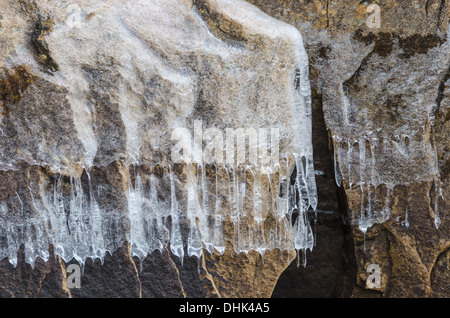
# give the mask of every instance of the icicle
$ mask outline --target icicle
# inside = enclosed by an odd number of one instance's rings
[[[305,157],[301,157],[301,158],[297,155],[295,155],[295,160],[297,172],[296,179],[294,186],[299,195],[299,202],[298,202],[302,207],[303,211],[307,211],[310,205],[308,188],[306,184],[306,178],[305,180],[306,170],[306,161]]]
[[[35,227],[36,233],[36,238],[38,239],[37,243],[37,250],[38,256],[46,262],[49,258],[48,245],[49,247],[49,237],[47,225],[48,221],[48,216],[45,212],[43,207],[41,205],[38,207],[30,186],[28,186],[29,191],[32,199],[34,209],[37,211],[37,217],[40,219],[36,219]],[[29,238],[31,239],[31,235]]]
[[[408,212],[408,207],[406,208],[405,219],[404,224],[406,228],[409,228]]]
[[[218,170],[216,167],[215,184],[215,194],[216,200],[215,204],[214,223],[214,232],[213,245],[216,250],[222,255],[224,254],[225,250],[225,245],[223,225],[223,219],[221,211],[221,202],[218,191],[219,186],[218,177]]]
[[[434,158],[434,187],[435,191],[434,210],[435,217],[434,222],[436,229],[439,229],[440,223],[441,225],[441,220],[439,214],[439,198],[442,197],[443,199],[442,191],[440,183],[440,176],[438,158],[435,136],[434,122],[435,118],[434,114],[430,114],[429,116],[431,128],[432,145],[431,145]]]
[[[216,215],[215,218],[215,231],[214,244],[214,248],[222,255],[224,254],[225,250],[225,244],[223,234],[223,220],[221,215]]]
[[[34,271],[35,264],[35,260],[37,257],[37,255],[35,251],[36,247],[34,246],[32,230],[33,225],[31,224],[30,220],[26,220],[24,226],[24,236],[25,258],[25,262],[31,265],[31,266]]]
[[[441,225],[441,220],[439,214],[439,197],[443,196],[442,195],[442,190],[440,186],[440,181],[436,176],[434,179],[435,198],[434,201],[434,213],[435,215],[434,222],[436,229],[439,229],[440,223]]]
[[[150,224],[152,231],[148,231],[153,234],[152,237],[152,243],[150,243],[150,252],[151,252],[157,249],[161,252],[163,248],[166,243],[165,241],[164,232],[165,228],[163,224],[163,216],[157,194],[157,187],[156,178],[152,173],[149,177],[150,186],[149,201],[150,206],[152,214],[150,220],[151,224]]]
[[[300,204],[298,205],[297,212],[298,214],[295,222],[293,231],[294,239],[294,249],[299,250],[306,251],[306,249],[312,250],[314,245],[314,240],[311,229],[309,221],[307,215],[307,211],[308,205],[302,204],[304,194],[301,190],[301,184],[296,186]],[[296,183],[300,181],[299,175],[297,175]]]
[[[385,206],[383,210],[384,213],[382,223],[390,218],[390,197],[392,189],[392,187],[390,184],[386,184],[387,190],[386,197]]]
[[[352,156],[352,150],[353,144],[350,139],[349,141],[348,139],[347,159],[348,166],[347,171],[348,169],[348,179],[350,190],[352,187],[353,183],[353,179],[351,174],[351,170],[352,162],[351,164]]]
[[[253,195],[254,201],[254,230],[255,236],[254,241],[255,239],[254,247],[259,253],[262,257],[264,255],[266,248],[266,243],[264,231],[264,227],[262,195],[262,174],[258,173],[254,177]],[[254,231],[249,231],[252,233]]]
[[[303,251],[303,267],[306,268],[307,262],[307,251],[306,247]]]
[[[239,235],[238,231],[239,223],[239,211],[238,192],[238,188],[237,184],[238,184],[236,172],[232,164],[230,164],[229,170],[227,169],[228,182],[229,188],[229,193],[230,211],[231,217],[233,224],[233,246],[235,253],[239,254]]]
[[[361,201],[360,212],[359,229],[364,233],[366,233],[367,229],[373,225],[371,220],[367,215],[366,217],[364,202],[364,191],[363,184],[360,185],[361,195]]]
[[[306,163],[305,173],[306,175],[306,182],[308,194],[309,207],[314,211],[316,211],[318,202],[317,195],[317,190],[315,180],[314,164],[313,163],[312,153],[307,153],[303,158],[305,159]]]
[[[105,239],[104,240],[105,235],[103,227],[103,220],[101,212],[98,204],[94,196],[94,191],[92,187],[92,183],[90,171],[86,169],[86,173],[88,178],[89,203],[89,210],[91,215],[92,223],[92,229],[91,233],[92,237],[92,247],[94,254],[98,257],[103,261],[106,252]]]
[[[365,180],[366,168],[366,153],[365,140],[361,140],[358,142],[359,150],[359,155],[360,181],[359,179],[360,185],[364,185],[366,184]]]
[[[81,271],[81,275],[84,276],[85,264],[84,262],[79,262],[80,267]]]
[[[130,235],[131,251],[131,256],[137,256],[140,260],[145,258],[148,253],[150,248],[147,241],[145,231],[144,225],[143,206],[144,194],[143,190],[142,179],[138,172],[135,176],[135,186],[133,190],[129,179],[128,196],[128,210],[131,227]]]
[[[55,179],[54,183],[52,203],[47,197],[43,197],[49,209],[52,226],[56,231],[55,236],[55,256],[59,255],[67,264],[73,257],[72,243],[69,234],[67,226],[67,220],[64,206],[64,202],[62,194],[62,176],[60,175],[58,179]]]
[[[184,249],[181,234],[179,222],[179,209],[177,200],[176,196],[176,192],[173,173],[171,165],[169,167],[169,171],[171,198],[171,213],[170,213],[172,220],[172,228],[170,238],[170,248],[173,254],[179,257],[179,258],[183,266],[184,254]]]
[[[276,203],[276,225],[274,237],[274,241],[275,247],[278,247],[281,251],[285,248],[282,242],[282,229],[283,221],[290,217],[288,213],[289,209],[288,206],[289,202],[288,198],[289,192],[289,183],[287,175],[288,173],[288,162],[286,165],[286,174],[282,174],[282,170],[280,167],[279,173],[279,177],[277,189],[274,192]]]
[[[212,255],[214,248],[214,223],[210,221],[213,220],[214,216],[211,208],[209,205],[209,185],[208,181],[206,177],[206,167],[202,165],[201,168],[201,175],[197,177],[201,181],[201,186],[202,202],[200,212],[198,216],[200,220],[200,232],[207,251]],[[216,201],[217,199],[217,193],[216,195]],[[216,173],[217,175],[217,168]]]
[[[17,256],[17,252],[19,248],[17,234],[13,226],[14,225],[9,222],[7,222],[7,234],[8,254],[8,259],[10,263],[11,264],[12,264],[14,268],[17,266],[17,260],[18,262]]]
[[[196,175],[194,172],[194,165],[190,164],[187,166],[188,172],[188,178],[187,182],[188,192],[188,209],[187,216],[190,222],[190,230],[188,240],[188,256],[195,256],[199,259],[202,254],[203,249],[201,235],[197,225],[197,218],[201,218],[201,215],[205,212],[200,209],[197,187],[198,186]]]
[[[376,138],[369,139],[370,151],[370,185],[373,186],[373,191],[372,193],[370,186],[369,189],[368,195],[369,205],[369,216],[375,220],[379,217],[379,213],[378,211],[374,211],[373,207],[373,203],[375,203],[375,207],[376,207],[377,199],[377,191],[378,183],[376,180],[376,159],[375,148],[377,140]]]
[[[237,231],[238,241],[238,253],[242,252],[246,253],[248,252],[246,239],[248,239],[244,233],[242,233],[242,227],[247,227],[246,220],[247,214],[246,216],[246,211],[244,207],[246,191],[246,169],[241,169],[238,173],[237,177],[236,184],[238,199],[238,220],[237,227],[238,233]],[[241,178],[238,174],[242,174]]]
[[[339,145],[338,143],[340,143],[342,139],[337,136],[333,136],[334,154],[334,163],[335,179],[337,186],[340,187],[342,183],[342,173],[340,167],[340,161],[338,157]]]
[[[281,178],[282,180],[281,174],[280,167],[277,172],[279,178],[278,180],[278,184],[275,188],[272,180],[269,176],[269,187],[271,203],[271,211],[274,216],[275,220],[275,225],[274,223],[275,230],[272,226],[269,231],[269,239],[268,246],[270,250],[272,250],[278,247],[277,240],[277,231],[280,225],[280,210],[279,206],[280,196],[282,195],[280,187],[281,187]]]

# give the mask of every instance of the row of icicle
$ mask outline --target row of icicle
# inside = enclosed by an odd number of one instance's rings
[[[263,257],[267,250],[300,251],[306,256],[306,250],[314,247],[314,239],[308,214],[317,208],[317,197],[314,176],[310,177],[312,158],[295,156],[295,174],[291,176],[294,171],[282,170],[280,166],[272,173],[262,174],[254,167],[215,166],[215,179],[207,176],[205,166],[190,164],[186,166],[187,178],[183,183],[169,165],[161,178],[152,174],[135,173],[132,183],[130,179],[126,195],[127,207],[125,212],[102,204],[99,198],[105,190],[100,183],[94,188],[90,173],[86,170],[88,190],[80,177],[57,177],[45,185],[37,185],[40,190],[33,193],[32,185],[4,201],[0,201],[0,259],[7,258],[12,265],[16,266],[18,261],[17,255],[20,245],[24,245],[25,261],[33,267],[37,257],[47,261],[50,256],[48,246],[53,244],[55,256],[60,256],[66,263],[74,259],[83,265],[87,258],[104,260],[106,253],[112,253],[126,241],[130,243],[132,256],[136,256],[141,260],[154,251],[161,251],[166,245],[182,262],[185,255],[200,258],[204,250],[224,254],[228,241],[236,253],[256,251]],[[223,226],[227,223],[232,224],[233,232],[228,234]],[[171,193],[161,193],[161,189],[168,189]]]
[[[340,187],[344,180],[350,189],[356,185],[360,189],[361,201],[358,223],[359,229],[365,234],[368,228],[376,224],[381,224],[389,219],[391,212],[390,207],[391,197],[394,187],[401,184],[407,185],[417,181],[433,181],[434,197],[430,199],[434,213],[434,223],[437,230],[440,226],[441,220],[439,214],[439,198],[444,199],[441,184],[433,122],[431,121],[431,141],[427,144],[423,137],[421,141],[415,141],[414,134],[410,136],[405,135],[395,136],[391,139],[387,138],[383,140],[384,145],[380,144],[380,140],[375,137],[366,136],[359,138],[345,138],[333,135],[335,182]],[[434,161],[430,163],[429,174],[421,176],[411,174],[407,176],[408,180],[399,181],[381,177],[383,172],[377,169],[376,153],[380,145],[392,151],[397,150],[407,159],[412,151],[419,151],[430,154]],[[385,204],[376,210],[375,205],[379,200],[376,190],[381,185],[386,186]],[[408,206],[405,210],[405,218],[402,223],[405,227],[409,227],[408,212]],[[422,131],[426,131],[423,126]]]

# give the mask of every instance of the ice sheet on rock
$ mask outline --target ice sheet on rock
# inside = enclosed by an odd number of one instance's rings
[[[308,57],[300,34],[296,28],[272,18],[247,2],[239,0],[206,1],[209,10],[220,21],[242,31],[238,37],[216,29],[197,7],[184,0],[92,1],[76,0],[56,6],[53,2],[36,0],[39,10],[53,17],[53,30],[45,35],[45,42],[60,70],[51,74],[43,72],[36,63],[25,63],[30,72],[41,80],[24,93],[23,102],[0,127],[5,134],[0,137],[4,150],[0,157],[1,167],[7,170],[18,169],[21,162],[50,168],[43,185],[23,185],[23,189],[0,202],[0,254],[16,266],[18,249],[24,244],[26,261],[33,265],[37,256],[48,260],[48,245],[52,244],[57,255],[67,262],[74,259],[83,264],[89,258],[102,260],[107,252],[112,253],[126,241],[130,242],[130,254],[142,260],[149,254],[166,246],[183,261],[185,255],[201,258],[204,252],[222,254],[231,242],[236,253],[256,251],[263,255],[270,249],[310,251],[315,243],[308,215],[317,208],[317,194],[313,164],[311,102]],[[172,130],[182,127],[193,136],[192,161],[181,163],[171,162]],[[233,155],[211,162],[201,153],[203,142],[208,144],[207,131],[228,135],[222,141],[232,140],[232,147],[222,152]],[[120,175],[125,188],[110,183],[98,171],[118,161],[122,164]],[[254,163],[250,145],[245,145],[251,131],[259,132],[259,149]],[[55,120],[36,114],[37,105],[47,105],[44,113]],[[11,63],[23,64],[29,56],[14,56]],[[242,152],[247,162],[236,160]],[[264,154],[271,156],[271,161],[263,161]]]
[[[436,152],[437,148],[434,139],[434,117],[438,107],[436,97],[439,93],[437,88],[448,71],[450,42],[448,37],[438,46],[429,50],[423,54],[416,54],[406,59],[401,58],[404,52],[401,45],[394,44],[390,53],[382,57],[369,53],[374,49],[370,45],[356,53],[352,48],[356,42],[349,41],[348,51],[342,44],[343,51],[338,53],[346,58],[346,63],[341,63],[340,67],[335,67],[333,59],[324,69],[327,74],[324,78],[335,78],[343,85],[330,90],[334,93],[324,93],[324,117],[332,137],[335,177],[336,184],[343,186],[351,199],[352,221],[363,231],[367,230],[371,225],[385,222],[391,216],[391,208],[395,205],[394,188],[422,183],[431,188],[428,194],[435,227],[440,225],[439,203],[443,200]],[[395,87],[389,84],[393,79],[405,79]],[[414,207],[408,207],[408,215],[411,221]],[[391,61],[396,61],[396,67],[386,67]],[[417,78],[427,78],[425,82],[416,81]],[[409,91],[413,85],[414,93]]]
[[[72,165],[90,166],[106,165],[115,159],[124,160],[128,164],[148,164],[169,163],[170,131],[178,126],[190,128],[189,124],[195,113],[195,105],[200,91],[214,108],[212,118],[203,118],[213,122],[220,129],[245,127],[268,128],[275,126],[280,129],[281,156],[285,157],[293,153],[303,153],[312,162],[310,135],[311,125],[311,103],[307,56],[299,32],[294,28],[270,17],[248,3],[239,0],[210,2],[210,9],[244,30],[245,41],[235,46],[215,35],[194,6],[189,8],[183,0],[157,1],[124,1],[119,7],[115,0],[100,3],[77,0],[57,7],[47,1],[37,1],[40,10],[54,16],[55,25],[45,39],[53,58],[59,67],[59,71],[51,75],[43,72],[33,64],[27,67],[55,87],[54,91],[61,95],[53,98],[63,101],[58,110],[54,109],[56,120],[49,123],[37,120],[31,135],[24,126],[23,117],[18,116],[15,122],[4,122],[2,130],[8,132],[13,125],[21,134],[20,142],[31,140],[45,130],[52,131],[63,129],[61,136],[49,134],[48,138],[27,144],[15,144],[8,138],[2,138],[10,156],[1,159],[6,169],[11,169],[20,161],[51,166],[53,170],[68,174]],[[33,112],[34,103],[27,102],[23,107],[26,119]],[[115,124],[109,126],[101,120],[106,111]],[[127,137],[120,138],[114,130],[119,123]],[[27,150],[20,153],[13,151],[19,147]],[[50,104],[51,99],[34,102]],[[25,60],[19,56],[14,59],[21,63]],[[271,76],[266,76],[267,69],[272,71]],[[310,180],[311,194],[315,191]],[[58,153],[58,160],[50,155]],[[70,145],[70,151],[61,151]]]
[[[365,233],[371,226],[387,221],[390,216],[390,203],[392,190],[398,185],[407,185],[417,182],[430,182],[434,193],[429,196],[435,216],[434,221],[437,229],[440,223],[439,212],[439,199],[443,199],[434,138],[433,126],[431,124],[430,129],[431,140],[426,140],[424,129],[417,129],[408,135],[404,134],[391,136],[386,136],[378,132],[371,132],[358,138],[333,135],[334,159],[334,169],[336,183],[354,191],[359,191],[360,204],[358,225],[361,231]],[[411,174],[408,167],[415,162],[424,163],[416,174]],[[387,188],[385,192],[380,193],[381,187]],[[398,155],[393,158],[390,154]],[[385,202],[384,206],[378,202]]]

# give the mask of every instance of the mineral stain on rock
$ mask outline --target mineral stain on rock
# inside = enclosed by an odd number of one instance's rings
[[[4,76],[0,80],[0,100],[2,103],[3,108],[1,112],[3,116],[7,116],[9,112],[9,108],[16,104],[20,99],[22,95],[30,85],[32,85],[36,79],[35,75],[30,74],[25,65],[20,65],[11,71],[4,72]]]
[[[37,59],[42,65],[45,69],[54,72],[58,70],[58,66],[51,56],[49,51],[48,46],[45,40],[46,35],[52,31],[53,19],[49,18],[43,19],[39,17],[35,25],[31,38],[31,43],[35,51]]]
[[[31,19],[30,43],[37,61],[40,63],[45,71],[50,71],[54,72],[58,70],[58,66],[51,56],[45,39],[46,35],[52,31],[53,25],[53,19],[49,17],[44,17],[40,11],[38,6],[35,0],[20,0],[13,3],[20,6],[22,12],[26,14],[27,17]]]

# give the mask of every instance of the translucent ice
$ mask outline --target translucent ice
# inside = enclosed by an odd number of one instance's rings
[[[182,262],[186,255],[200,259],[205,252],[223,254],[231,244],[236,253],[256,251],[263,255],[272,249],[305,251],[315,246],[309,216],[318,206],[313,162],[310,83],[308,59],[301,35],[296,28],[272,18],[243,0],[202,1],[198,8],[191,1],[177,0],[100,1],[72,0],[70,4],[36,0],[40,13],[51,16],[54,24],[44,39],[53,60],[58,66],[58,72],[44,72],[23,43],[16,43],[19,48],[10,61],[11,67],[21,65],[37,79],[36,85],[23,92],[24,97],[1,122],[0,166],[5,174],[23,173],[23,184],[6,193],[0,202],[0,258],[8,257],[12,265],[17,265],[17,252],[23,243],[26,262],[33,266],[37,257],[49,259],[48,245],[53,245],[55,253],[67,262],[74,259],[83,264],[89,258],[103,260],[107,252],[112,253],[125,242],[129,242],[131,255],[143,259],[151,252],[168,247]],[[173,132],[181,128],[184,145],[192,146],[183,156],[182,162],[175,162]],[[37,170],[35,180],[22,169],[22,164]],[[227,27],[240,32],[226,32]]]

